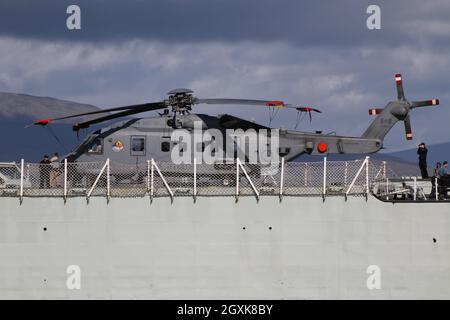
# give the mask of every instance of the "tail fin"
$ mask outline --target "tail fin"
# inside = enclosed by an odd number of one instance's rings
[[[405,126],[405,135],[407,140],[412,140],[413,136],[411,128],[411,123],[409,114],[412,109],[420,107],[439,105],[439,99],[435,99],[422,101],[407,101],[404,94],[402,76],[396,73],[395,77],[397,92],[397,101],[393,101],[388,103],[384,109],[374,108],[369,110],[369,115],[378,115],[363,134],[362,137],[365,138],[379,139],[382,141],[387,134],[398,121],[403,121]]]

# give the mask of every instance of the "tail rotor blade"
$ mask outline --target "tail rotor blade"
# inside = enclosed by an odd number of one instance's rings
[[[414,108],[420,107],[431,106],[439,105],[440,103],[439,99],[430,99],[432,100],[418,101],[412,101],[411,103],[411,107]]]
[[[400,74],[396,74],[395,77],[397,92],[398,100],[404,101],[407,99],[405,99],[403,86],[402,79],[402,75]]]
[[[383,109],[381,108],[371,108],[373,109],[369,109],[369,115],[378,115],[382,113]]]
[[[413,138],[412,130],[411,127],[410,116],[408,115],[404,120],[405,132],[407,141],[408,140],[412,140]]]

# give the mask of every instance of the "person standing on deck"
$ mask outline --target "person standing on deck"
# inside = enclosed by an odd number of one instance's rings
[[[51,167],[50,165],[51,163],[48,156],[44,155],[42,160],[40,161],[39,166],[39,185],[41,189],[48,188],[50,185],[50,173]]]
[[[428,151],[426,147],[425,143],[422,142],[418,147],[417,153],[419,156],[419,166],[421,173],[422,178],[425,179],[429,178],[427,168],[427,153]]]

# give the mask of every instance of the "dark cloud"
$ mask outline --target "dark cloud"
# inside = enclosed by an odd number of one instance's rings
[[[448,19],[443,11],[450,8],[445,6],[436,12],[419,14],[415,8],[420,5],[419,1],[404,0],[396,1],[375,1],[382,7],[382,31],[369,31],[366,27],[366,8],[374,1],[364,0],[317,1],[313,0],[244,0],[240,1],[220,0],[153,0],[149,1],[87,0],[42,0],[38,1],[2,0],[0,7],[0,35],[58,40],[97,41],[121,41],[135,38],[171,42],[196,42],[219,41],[231,42],[248,40],[264,42],[285,41],[300,46],[340,46],[376,44],[386,46],[409,42],[420,32],[404,23],[420,19],[427,19],[429,15],[437,19]],[[69,4],[78,4],[82,10],[82,31],[68,31],[65,25],[66,9]],[[431,38],[437,35],[428,34]]]

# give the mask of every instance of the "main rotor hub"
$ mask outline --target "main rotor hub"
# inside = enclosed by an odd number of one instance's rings
[[[168,105],[172,107],[172,111],[178,113],[185,113],[183,112],[192,110],[192,106],[194,99],[193,94],[192,96],[193,91],[183,88],[178,88],[180,89],[175,89],[169,92],[168,91],[169,98],[167,102]]]

